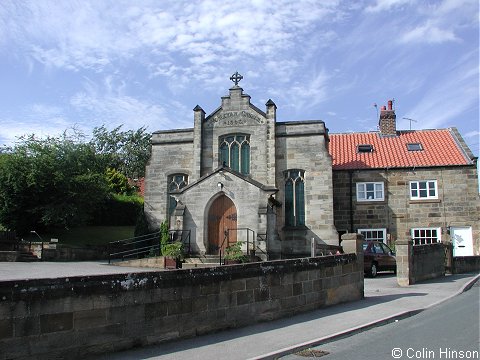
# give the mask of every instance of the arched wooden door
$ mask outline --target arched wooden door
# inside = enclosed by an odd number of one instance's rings
[[[232,200],[223,194],[213,202],[209,210],[208,223],[208,248],[210,254],[217,254],[221,247],[222,249],[222,254],[227,244],[227,240],[224,241],[227,230],[228,230],[228,243],[232,244],[232,243],[236,242],[237,236],[236,232],[237,226],[237,213],[236,208]]]

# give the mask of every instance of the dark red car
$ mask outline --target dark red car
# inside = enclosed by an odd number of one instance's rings
[[[375,278],[379,271],[391,271],[396,272],[396,261],[395,254],[388,246],[381,242],[377,241],[364,241],[363,245],[364,257],[364,272],[370,276]]]

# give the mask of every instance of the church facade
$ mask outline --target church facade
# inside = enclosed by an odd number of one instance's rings
[[[189,234],[191,252],[199,254],[217,254],[235,241],[243,241],[243,251],[256,249],[256,255],[269,259],[310,254],[312,238],[319,244],[338,245],[338,236],[334,223],[333,205],[332,160],[328,150],[329,138],[325,123],[319,120],[312,121],[276,122],[276,105],[269,99],[263,111],[252,104],[249,97],[238,84],[241,77],[237,72],[231,79],[234,83],[227,96],[222,97],[220,106],[208,116],[198,104],[193,111],[193,128],[153,132],[152,137],[152,154],[146,169],[145,190],[145,212],[153,228],[158,228],[163,221],[167,221],[170,229]]]

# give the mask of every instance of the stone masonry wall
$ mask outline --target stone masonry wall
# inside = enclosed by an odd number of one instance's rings
[[[159,228],[160,222],[167,219],[167,182],[168,176],[178,173],[186,174],[190,177],[192,176],[193,160],[193,129],[182,130],[157,132],[152,134],[152,153],[149,161],[146,167],[144,207],[146,214],[155,227]]]
[[[414,284],[420,281],[441,277],[445,275],[445,246],[441,243],[437,243],[425,245],[417,245],[413,246],[413,241],[405,241],[401,240],[396,243],[397,275],[397,283],[401,286],[406,286]]]
[[[355,231],[366,228],[385,228],[390,235],[391,241],[411,239],[411,228],[441,228],[441,241],[449,241],[450,237],[447,230],[448,226],[472,226],[474,254],[480,255],[480,198],[478,192],[477,172],[475,167],[469,166],[425,169],[394,169],[390,170],[380,169],[352,171],[352,190],[353,224],[351,221],[349,171],[333,171],[334,204],[335,222],[338,231]],[[409,192],[409,182],[420,180],[437,180],[438,199],[426,200],[411,200]],[[357,202],[356,195],[356,185],[360,182],[384,182],[385,201],[377,201]]]
[[[445,275],[445,252],[444,245],[440,243],[424,245],[417,245],[413,246],[413,269],[415,282],[441,277]]]
[[[283,254],[302,253],[308,251],[310,243],[313,237],[319,244],[338,245],[338,235],[334,225],[332,178],[332,161],[326,146],[326,133],[325,124],[321,121],[304,121],[300,122],[277,123],[276,132],[276,152],[277,156],[276,181],[279,190],[276,197],[280,202],[284,203],[285,195],[285,178],[284,171],[292,169],[300,169],[305,171],[305,228],[285,228],[285,206],[277,207],[277,223],[282,242],[282,250]]]
[[[10,281],[0,283],[0,359],[44,359],[61,358],[78,359],[89,355],[109,352],[171,340],[191,337],[224,329],[238,327],[258,322],[270,320],[342,302],[357,300],[363,298],[363,263],[353,254],[245,264],[201,269],[66,278]]]

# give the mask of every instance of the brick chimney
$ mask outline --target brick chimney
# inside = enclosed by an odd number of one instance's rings
[[[380,135],[387,136],[396,136],[396,116],[395,111],[392,107],[393,105],[393,101],[389,99],[388,103],[388,107],[384,106],[381,109],[379,119],[379,125]]]

